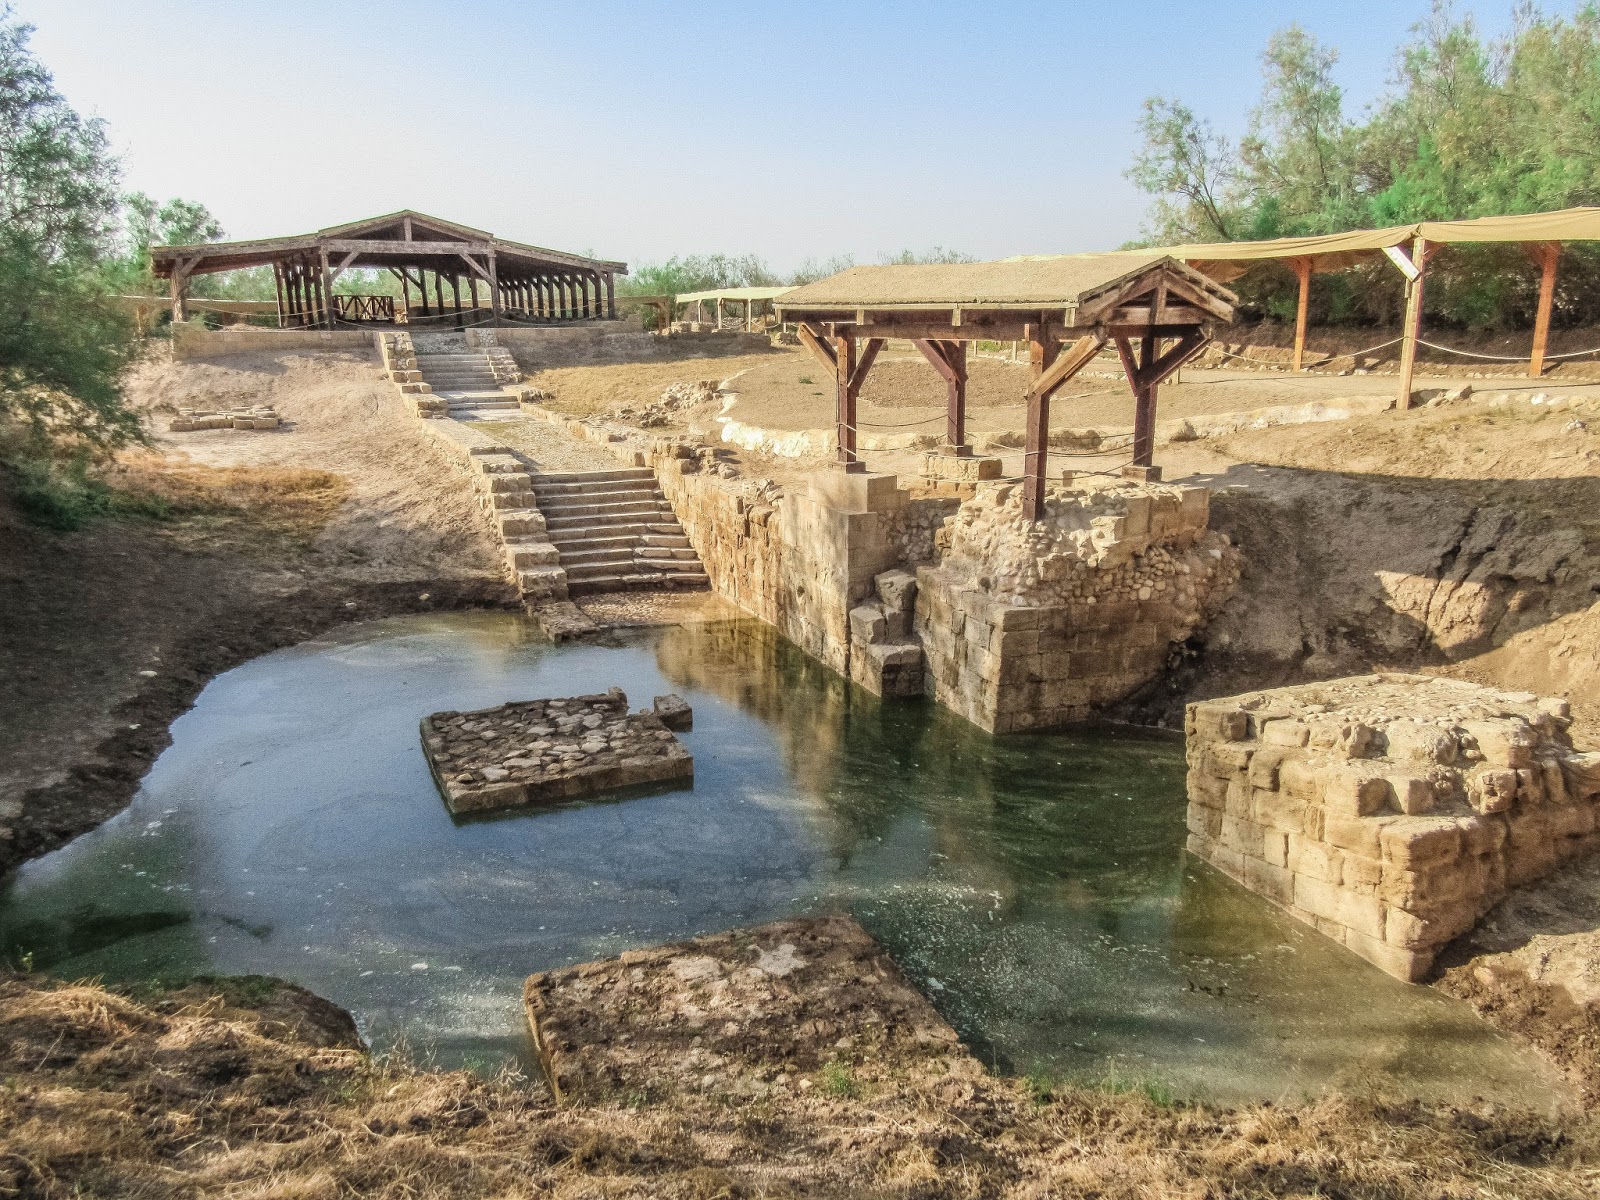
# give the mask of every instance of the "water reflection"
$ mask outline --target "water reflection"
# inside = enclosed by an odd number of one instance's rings
[[[814,909],[847,908],[877,935],[977,1049],[997,1067],[1085,1078],[1154,1078],[1180,1093],[1226,1098],[1311,1093],[1333,1083],[1464,1099],[1479,1093],[1540,1104],[1558,1093],[1552,1073],[1449,999],[1392,981],[1183,854],[1182,746],[1165,737],[1110,731],[993,739],[928,703],[878,702],[752,621],[641,631],[602,646],[549,647],[515,617],[479,614],[380,622],[257,660],[216,680],[182,719],[131,808],[103,828],[16,873],[0,896],[0,947],[61,974],[134,978],[251,970],[288,976],[351,1008],[379,1044],[403,1037],[446,1062],[494,1063],[526,1051],[516,999],[524,974],[641,945]],[[609,803],[577,804],[490,822],[453,823],[433,790],[417,743],[417,722],[428,712],[596,690],[616,683],[639,705],[671,689],[695,705],[695,788]]]

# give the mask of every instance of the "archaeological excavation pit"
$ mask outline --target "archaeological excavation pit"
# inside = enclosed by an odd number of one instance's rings
[[[629,712],[627,695],[614,687],[604,694],[512,702],[479,711],[433,713],[421,722],[422,744],[435,782],[452,813],[461,814],[586,798],[646,785],[685,784],[694,780],[694,758],[676,739],[671,729],[688,729],[693,717],[689,708],[678,696],[657,696],[655,711]]]

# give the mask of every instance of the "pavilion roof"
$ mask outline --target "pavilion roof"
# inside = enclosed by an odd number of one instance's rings
[[[674,299],[677,304],[693,303],[697,301],[721,299],[739,301],[753,301],[772,300],[796,290],[791,286],[751,286],[749,287],[732,287],[677,294]]]
[[[874,313],[884,316],[949,312],[952,323],[960,325],[962,312],[1017,316],[1037,313],[1070,326],[1098,320],[1129,299],[1152,292],[1163,281],[1184,295],[1183,301],[1207,318],[1231,319],[1235,296],[1210,278],[1161,251],[1020,258],[978,263],[897,265],[852,267],[828,278],[797,288],[778,299],[777,307],[786,320],[856,320]]]
[[[499,238],[490,233],[412,210],[403,211],[329,227],[305,234],[254,240],[151,247],[152,270],[159,279],[169,277],[178,263],[191,262],[186,274],[204,274],[262,265],[324,250],[341,259],[354,252],[350,267],[422,266],[429,269],[458,268],[461,253],[494,254],[507,275],[577,268],[626,275],[626,263],[593,258]]]

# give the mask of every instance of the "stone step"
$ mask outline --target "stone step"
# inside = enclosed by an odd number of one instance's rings
[[[654,480],[654,474],[649,468],[618,468],[603,471],[548,473],[541,475],[541,482],[552,484],[570,484],[585,485],[626,480]]]
[[[580,580],[569,580],[569,591],[573,594],[594,594],[612,591],[653,589],[690,590],[703,590],[709,587],[709,578],[704,572],[675,574],[654,572],[636,574],[600,576],[591,577]]]
[[[540,506],[549,518],[570,520],[584,517],[635,516],[660,515],[664,506],[654,500],[589,503],[577,501],[549,502],[541,499]]]
[[[699,562],[693,548],[685,547],[681,548],[650,546],[641,546],[634,549],[635,556],[642,561],[662,562],[673,561],[690,561]]]
[[[542,482],[542,477],[534,477],[533,486],[542,498],[558,503],[570,499],[579,499],[591,501],[645,498],[656,500],[664,500],[659,490],[653,483],[626,481],[595,485],[589,488],[573,488],[562,486],[552,486]]]
[[[547,518],[546,523],[551,540],[564,541],[603,537],[628,536],[640,536],[647,534],[681,535],[681,527],[664,520],[649,521],[628,517],[604,518]]]
[[[632,544],[625,544],[620,546],[581,550],[571,549],[564,546],[558,547],[561,565],[572,571],[579,568],[601,565],[609,566],[620,563],[631,563],[634,559],[635,553]]]

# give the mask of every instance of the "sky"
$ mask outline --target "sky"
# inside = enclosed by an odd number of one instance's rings
[[[1382,95],[1397,49],[1429,0],[1353,0],[1267,4],[1149,0],[1138,7],[1070,2],[871,3],[657,3],[359,0],[14,0],[16,16],[38,27],[32,45],[76,108],[107,120],[131,190],[203,201],[235,239],[290,234],[410,207],[520,241],[638,263],[695,253],[758,254],[780,271],[841,253],[868,263],[887,253],[945,247],[982,258],[1109,249],[1138,235],[1146,202],[1122,175],[1136,150],[1139,106],[1151,93],[1181,98],[1227,133],[1239,134],[1260,90],[1259,56],[1271,31],[1295,20],[1341,52],[1337,75],[1353,114]],[[1512,0],[1458,4],[1492,35],[1508,28]]]

